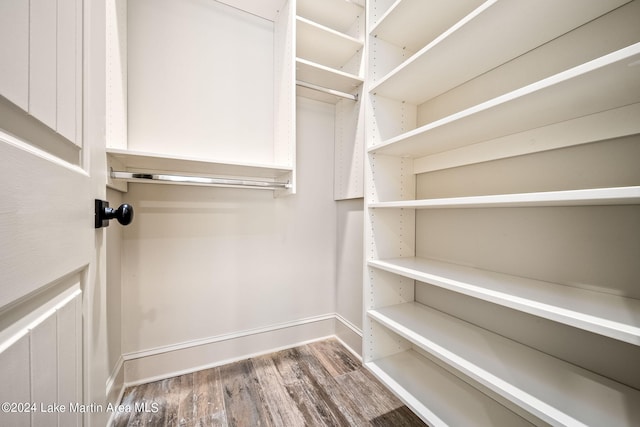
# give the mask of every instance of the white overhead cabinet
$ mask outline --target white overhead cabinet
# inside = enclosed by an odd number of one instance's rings
[[[430,425],[586,425],[631,426],[640,424],[640,289],[640,233],[640,137],[640,1],[474,1],[370,0],[367,5],[367,70],[364,99],[366,110],[365,209],[364,359],[366,366]]]

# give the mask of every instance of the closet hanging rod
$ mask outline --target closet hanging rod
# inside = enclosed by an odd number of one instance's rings
[[[229,187],[240,187],[271,190],[276,189],[290,189],[292,185],[288,182],[267,181],[236,179],[178,175],[153,173],[141,173],[118,171],[111,170],[110,175],[112,179],[130,179],[154,181],[175,183],[194,184]]]
[[[351,100],[358,102],[358,96],[356,93],[355,95],[327,88],[306,82],[297,80],[296,85],[317,91],[329,94]]]

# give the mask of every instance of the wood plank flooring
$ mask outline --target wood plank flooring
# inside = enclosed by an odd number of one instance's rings
[[[121,403],[134,410],[127,412],[121,412],[114,417],[113,427],[136,426],[162,427],[167,426],[191,426],[196,427],[213,426],[236,427],[271,426],[293,427],[301,426],[425,426],[423,422],[387,390],[334,338],[290,349],[160,381],[127,388]]]

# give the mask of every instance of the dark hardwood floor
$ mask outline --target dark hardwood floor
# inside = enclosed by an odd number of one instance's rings
[[[389,392],[334,338],[290,349],[160,381],[127,388],[121,403],[133,410],[116,414],[113,427],[134,426],[226,426],[231,427],[276,426],[424,426],[423,422]]]

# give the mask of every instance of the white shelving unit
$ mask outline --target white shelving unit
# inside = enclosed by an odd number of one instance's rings
[[[636,345],[640,345],[640,300],[596,292],[588,290],[493,272],[434,260],[406,257],[402,258],[368,261],[369,266],[477,298],[566,324]]]
[[[296,193],[295,116],[295,76],[293,26],[295,15],[290,13],[284,0],[276,0],[259,6],[246,2],[213,2],[205,13],[211,24],[199,19],[201,11],[189,3],[141,2],[109,5],[107,16],[107,75],[109,91],[107,95],[107,162],[112,171],[145,175],[145,178],[110,176],[107,183],[110,187],[127,192],[127,182],[157,182],[153,174],[171,178],[173,183],[184,185],[207,185],[204,181],[240,181],[258,183],[252,187],[273,189],[275,197]],[[189,20],[201,27],[169,35],[167,55],[184,64],[165,73],[150,70],[165,56],[150,51],[149,46],[164,36],[166,26],[188,25]],[[237,84],[257,64],[272,64],[256,53],[265,51],[259,45],[273,49],[274,72],[256,76],[254,80],[228,92],[227,88]],[[213,78],[209,75],[194,73],[185,76],[179,70],[199,69],[220,70],[215,52],[225,55],[223,61],[234,61],[234,67],[225,67]],[[223,35],[235,38],[236,50],[228,50],[215,42],[221,37],[219,31],[228,31]],[[158,15],[154,20],[139,22],[149,9],[158,7]],[[245,115],[254,122],[250,125],[243,124],[225,125]],[[163,89],[162,98],[153,98],[158,92],[161,85]],[[239,98],[249,99],[244,105],[237,104]],[[242,161],[247,156],[258,160],[254,162]],[[173,20],[177,13],[184,17],[180,20]],[[183,105],[179,110],[173,110],[174,105]],[[170,60],[163,69],[173,66]],[[272,95],[273,105],[268,104]]]
[[[295,11],[295,61],[296,95],[335,105],[335,179],[334,196],[336,200],[359,198],[363,196],[363,173],[362,154],[364,150],[364,131],[361,125],[363,118],[363,105],[360,101],[364,79],[364,61],[365,17],[364,0],[358,1],[330,0],[321,2],[310,0],[290,0],[289,4]]]
[[[187,64],[166,72],[145,72],[155,64],[161,71],[168,67],[155,63],[162,55],[147,54],[157,38],[166,37],[165,27],[182,25],[188,20],[174,21],[176,14],[190,16],[198,22],[198,12],[188,4],[165,2],[157,6],[160,12],[158,19],[128,26],[127,21],[141,19],[150,3],[145,1],[117,6],[109,5],[107,28],[109,33],[107,71],[109,89],[107,100],[109,163],[125,162],[123,170],[148,169],[165,173],[203,173],[240,175],[248,179],[263,178],[264,170],[274,170],[268,178],[290,183],[284,191],[276,190],[276,196],[296,193],[295,155],[296,95],[335,105],[335,196],[337,200],[363,197],[363,167],[362,154],[364,150],[363,105],[360,101],[364,79],[364,62],[365,16],[364,1],[331,0],[319,3],[311,0],[280,0],[258,7],[248,2],[228,2],[233,8],[218,14],[211,11],[207,19],[220,19],[221,24],[201,27],[202,37],[189,38],[198,31],[179,31],[181,43],[171,39],[166,45],[190,45],[190,50],[179,49],[168,52]],[[233,56],[234,67],[220,69],[204,40],[210,40],[213,48],[221,48],[214,42],[220,38],[216,28],[230,24],[222,16],[244,13],[250,22],[259,15],[273,22],[273,90],[256,76],[237,90],[232,90],[223,81],[238,83],[246,73],[256,67],[251,51],[264,39],[255,35],[268,25],[254,23],[242,31],[237,29],[238,50],[224,53]],[[255,126],[234,126],[218,116],[230,115],[233,108],[237,117],[246,114],[256,119]],[[199,73],[206,81],[205,72],[183,74],[185,69],[207,70],[216,75],[219,69],[224,75],[206,82],[191,76]],[[258,165],[249,167],[240,160],[246,152],[258,158]],[[110,186],[126,192],[126,183],[120,178],[108,180]],[[272,94],[274,99],[272,115],[265,102]],[[257,100],[239,108],[238,98]],[[176,132],[176,128],[168,123],[181,122],[184,131]],[[154,86],[164,86],[167,93],[160,96]],[[162,116],[172,109],[176,117]],[[203,111],[218,111],[209,118]],[[214,3],[212,9],[224,8],[220,3]],[[175,104],[189,106],[174,111]],[[136,100],[149,104],[145,106],[136,105]],[[166,108],[155,108],[159,102]]]
[[[532,415],[533,422],[541,421],[554,425],[628,425],[623,422],[616,422],[602,402],[613,402],[617,405],[640,400],[640,391],[630,388],[508,339],[418,303],[407,303],[368,311],[370,317],[411,342],[437,359],[477,382],[495,394],[497,399],[503,398],[515,406],[514,410]],[[630,420],[640,420],[640,408],[634,406],[629,408],[626,417]]]
[[[472,11],[468,10],[480,2],[455,2],[451,5],[438,4],[436,13],[430,14],[435,23],[429,27],[441,31],[434,39],[433,34],[417,34],[414,40],[404,40],[400,46],[411,45],[424,46],[417,53],[372,85],[371,90],[383,96],[398,98],[410,103],[419,104],[487,71],[551,40],[626,2],[625,0],[611,1],[566,1],[559,5],[550,2],[532,3],[508,2],[491,0],[483,2]],[[424,16],[427,5],[420,6],[423,10],[415,10],[399,1],[403,6],[398,5],[378,26],[382,28],[374,34],[379,38],[389,37],[393,42],[397,42],[395,32],[403,25],[407,25],[406,15]],[[416,87],[410,83],[416,79],[422,79],[433,84]],[[550,13],[563,19],[548,19]],[[493,49],[478,49],[477,46],[491,46]],[[504,37],[517,32],[518,37]],[[388,27],[387,33],[381,30]]]
[[[640,86],[637,69],[632,64],[640,64],[640,42],[612,53],[490,100],[384,141],[369,150],[376,153],[419,157],[542,127],[565,121],[599,113],[640,102]],[[496,126],[489,128],[485,125],[488,120],[495,120]]]
[[[640,357],[640,294],[632,284],[640,281],[640,271],[631,260],[640,258],[638,239],[622,237],[640,233],[636,218],[640,210],[640,173],[631,166],[607,163],[616,150],[634,157],[640,142],[637,115],[640,104],[640,33],[631,22],[640,18],[640,1],[570,2],[370,0],[367,5],[367,72],[365,93],[367,141],[365,168],[365,279],[364,364],[426,422],[435,425],[483,425],[454,417],[486,418],[486,411],[505,411],[520,422],[538,425],[603,425],[632,426],[640,423],[640,377],[637,366],[619,366],[621,361]],[[535,243],[540,233],[574,252],[551,265],[534,259],[515,259],[504,254]],[[561,173],[546,167],[550,157],[583,159],[590,146],[597,146],[604,154],[596,169],[565,165],[576,172],[575,183],[569,185]],[[598,251],[616,255],[620,268],[610,277],[598,277]],[[474,405],[448,396],[461,383],[471,390],[462,392]],[[499,244],[477,239],[491,239],[491,232],[474,233],[473,223],[491,228]],[[515,426],[517,421],[489,417],[488,425]],[[496,179],[485,165],[493,165],[511,173]],[[550,220],[528,224],[521,218],[534,218],[537,212]],[[600,44],[594,42],[616,31],[625,34]],[[450,232],[429,228],[432,220],[451,228]],[[582,267],[582,259],[595,260],[596,266]],[[573,224],[559,220],[571,214],[575,216]],[[426,184],[431,179],[441,187],[436,191]],[[456,229],[471,230],[463,237]],[[526,224],[514,232],[514,224]]]
[[[298,82],[309,83],[328,90],[341,92],[345,95],[340,96],[322,91],[315,90],[316,95],[307,96],[303,94],[304,87],[298,86],[299,95],[326,102],[336,103],[342,99],[354,101],[349,95],[356,96],[352,93],[355,88],[362,84],[363,79],[352,74],[343,72],[302,58],[296,58],[296,73]],[[329,102],[324,95],[332,95]]]
[[[341,92],[347,95],[355,95],[363,82],[362,56],[364,45],[364,8],[354,3],[333,0],[319,8],[308,0],[296,0],[296,81],[320,87],[315,90],[299,84],[298,91],[299,95],[322,101],[335,103],[346,97],[333,95],[328,98],[322,89]]]
[[[335,30],[302,17],[296,16],[297,34],[297,57],[307,59],[334,68],[339,69],[363,48],[363,41],[347,35]]]
[[[367,368],[379,379],[396,390],[400,390],[401,395],[409,396],[405,402],[412,410],[424,415],[430,426],[438,427],[442,426],[463,425],[483,426],[490,427],[498,425],[511,426],[529,426],[533,425],[469,385],[428,359],[413,350],[408,350],[366,364]],[[429,387],[425,387],[425,383],[429,383]]]
[[[370,33],[373,37],[379,38],[399,47],[403,47],[415,53],[449,28],[462,16],[467,15],[482,4],[484,0],[469,0],[461,1],[450,4],[434,1],[408,0],[397,0],[387,9],[381,8],[377,11],[372,11],[372,27]],[[404,31],[402,27],[411,27],[412,31]]]

